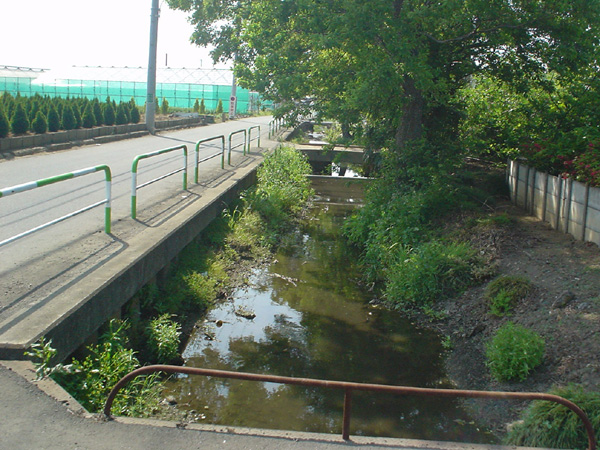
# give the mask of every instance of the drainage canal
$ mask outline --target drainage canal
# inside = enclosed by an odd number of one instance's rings
[[[429,331],[418,329],[400,314],[371,304],[374,295],[359,283],[360,277],[355,264],[357,255],[338,238],[343,218],[350,212],[357,198],[336,198],[331,196],[331,181],[326,181],[328,196],[318,197],[314,208],[299,230],[288,237],[271,266],[255,271],[248,281],[248,286],[235,292],[231,299],[214,309],[191,337],[183,355],[187,366],[297,377],[424,387],[450,387],[443,368],[443,347],[439,336]],[[225,425],[340,434],[341,430],[343,395],[334,390],[241,381],[181,376],[168,381],[166,394],[174,398],[179,408],[189,410],[201,422]],[[356,392],[353,401],[353,417],[351,434],[471,442],[492,442],[491,435],[479,429],[457,400],[447,399],[402,397]]]

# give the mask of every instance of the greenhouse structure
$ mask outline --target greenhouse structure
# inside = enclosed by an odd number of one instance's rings
[[[147,69],[140,67],[72,67],[57,69],[41,69],[7,66],[0,66],[0,93],[7,92],[13,95],[30,96],[38,95],[54,97],[82,97],[104,99],[109,96],[118,103],[129,101],[134,98],[137,105],[144,106],[146,99]],[[164,97],[172,108],[192,109],[195,102],[203,99],[207,112],[215,111],[219,100],[221,100],[225,111],[229,110],[229,104],[232,92],[233,72],[227,69],[205,68],[190,69],[186,68],[158,68],[156,76],[156,97],[160,103]],[[249,114],[258,110],[265,105],[257,93],[238,87],[236,91],[237,107],[235,111],[239,114]]]

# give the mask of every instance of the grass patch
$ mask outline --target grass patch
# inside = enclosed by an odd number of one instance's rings
[[[580,418],[566,407],[553,402],[536,401],[524,412],[522,421],[511,428],[506,438],[506,445],[533,447],[583,449],[587,448],[588,444],[587,434]],[[565,387],[556,388],[550,391],[551,394],[557,395],[572,401],[584,411],[590,420],[595,431],[596,436],[600,435],[600,392],[585,391],[582,386],[572,384]]]
[[[533,331],[511,322],[508,322],[500,328],[486,346],[487,365],[491,372],[493,377],[500,381],[510,381],[514,380],[521,381],[525,380],[533,370],[541,364],[543,360],[545,345],[543,338]]]
[[[532,288],[530,281],[526,278],[518,276],[500,276],[488,284],[485,293],[485,300],[489,303],[490,309],[490,313],[499,317],[510,315],[512,309],[515,304],[526,297]]]

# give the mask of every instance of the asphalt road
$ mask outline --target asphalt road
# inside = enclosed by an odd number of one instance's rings
[[[158,135],[35,155],[0,161],[0,189],[105,164],[110,167],[112,174],[112,234],[104,233],[104,204],[98,207],[18,240],[0,247],[0,323],[20,310],[40,302],[82,273],[83,268],[98,265],[124,247],[129,237],[164,221],[199,198],[206,187],[214,186],[231,175],[235,165],[243,164],[242,134],[234,135],[231,167],[225,162],[225,169],[221,169],[221,157],[216,157],[200,164],[199,185],[194,182],[195,143],[200,140],[225,134],[227,148],[229,133],[255,126],[261,126],[261,140],[267,141],[269,116],[244,119],[183,130],[162,132]],[[100,201],[106,198],[104,172],[98,172],[0,198],[0,241]],[[188,189],[183,191],[183,173],[177,173],[137,190],[137,220],[131,219],[132,163],[135,156],[185,144],[188,148]],[[138,185],[183,167],[183,150],[141,160],[138,167]],[[201,146],[200,159],[220,152],[220,141],[211,141],[208,146]],[[255,139],[251,147],[258,146]]]

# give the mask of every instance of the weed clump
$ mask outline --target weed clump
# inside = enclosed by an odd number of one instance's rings
[[[489,283],[486,289],[485,298],[490,306],[490,313],[499,317],[509,315],[514,305],[527,296],[531,289],[531,284],[528,279],[520,276],[501,276]]]
[[[529,408],[523,413],[523,420],[512,427],[506,438],[505,444],[528,447],[562,448],[585,449],[588,444],[587,434],[580,418],[565,406],[550,401],[538,401],[531,404]],[[550,391],[551,394],[557,395],[573,402],[583,410],[591,422],[597,436],[600,432],[600,392],[585,391],[581,385],[572,384],[565,387],[556,388]]]
[[[543,338],[533,331],[511,322],[508,322],[500,328],[492,339],[487,343],[486,350],[487,364],[493,377],[500,381],[511,381],[513,380],[522,381],[526,379],[532,371],[542,363],[545,349],[545,343]]]

